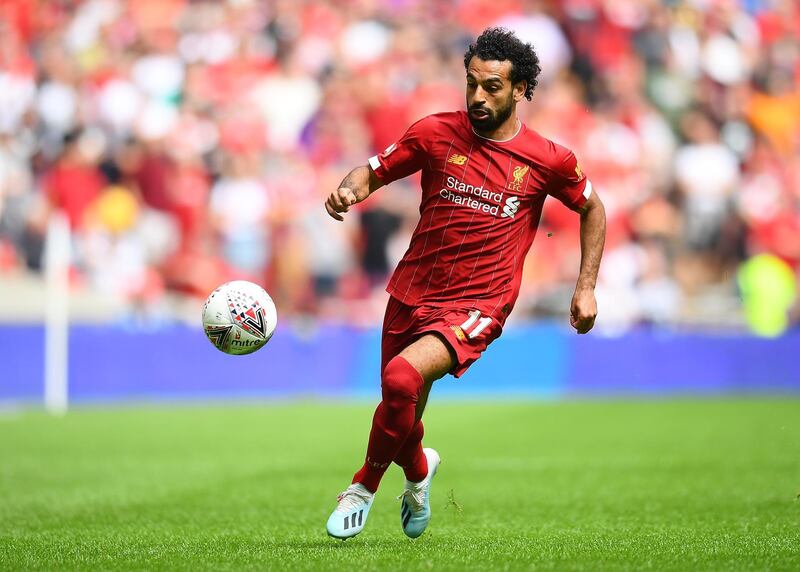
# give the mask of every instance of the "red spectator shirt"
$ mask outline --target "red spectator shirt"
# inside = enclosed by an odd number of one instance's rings
[[[581,171],[572,152],[521,124],[513,138],[497,142],[474,133],[465,110],[430,115],[413,124],[399,141],[368,161],[380,182],[387,184],[421,170],[422,197],[419,220],[408,248],[390,280],[386,291],[406,305],[456,306],[479,310],[481,314],[504,323],[518,296],[525,256],[535,236],[545,198],[550,194],[575,211],[582,207],[592,192],[592,187]]]

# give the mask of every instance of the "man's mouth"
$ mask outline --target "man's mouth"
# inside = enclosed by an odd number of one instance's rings
[[[478,119],[484,119],[488,117],[489,116],[489,112],[487,110],[483,109],[478,109],[474,108],[470,110],[470,115],[475,118]]]

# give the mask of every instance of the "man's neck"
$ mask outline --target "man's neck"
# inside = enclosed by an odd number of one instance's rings
[[[521,123],[514,112],[505,122],[492,132],[487,132],[479,131],[473,127],[473,131],[479,136],[484,138],[502,142],[512,139],[517,134],[521,128]]]

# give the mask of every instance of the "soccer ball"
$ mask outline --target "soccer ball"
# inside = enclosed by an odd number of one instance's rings
[[[203,307],[203,326],[207,337],[219,350],[232,355],[250,354],[264,346],[271,339],[277,324],[277,311],[272,299],[264,289],[251,282],[238,280],[222,284],[210,294]]]

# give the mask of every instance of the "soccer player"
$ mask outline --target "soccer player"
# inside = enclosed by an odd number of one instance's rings
[[[521,42],[512,32],[499,28],[488,28],[465,53],[467,110],[434,114],[419,120],[395,143],[363,165],[352,170],[324,203],[328,214],[339,222],[352,205],[364,200],[382,186],[421,170],[421,215],[409,247],[386,287],[390,296],[383,323],[381,377],[382,400],[375,411],[364,464],[353,477],[352,483],[338,498],[338,505],[327,522],[328,535],[344,539],[362,532],[384,471],[393,461],[403,469],[406,479],[401,506],[401,525],[406,535],[415,539],[425,531],[431,516],[429,491],[441,459],[435,450],[422,447],[423,424],[421,419],[433,382],[448,373],[460,377],[500,333],[519,293],[524,259],[534,239],[545,198],[550,194],[580,215],[581,267],[570,310],[570,324],[581,335],[592,329],[597,312],[594,291],[605,238],[605,209],[570,151],[540,135],[517,119],[516,106],[523,98],[530,100],[540,72],[539,60],[531,45]]]

